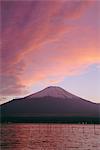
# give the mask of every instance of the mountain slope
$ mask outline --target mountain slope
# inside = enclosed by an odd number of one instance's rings
[[[47,97],[47,96],[59,98],[65,98],[63,99],[69,98],[73,98],[78,97],[70,93],[59,87],[53,86],[49,86],[51,87],[48,87],[43,90],[29,96],[27,97],[32,98],[36,97],[34,98],[39,97],[37,98],[42,97]]]
[[[1,105],[1,110],[2,118],[17,117],[75,117],[86,117],[84,118],[90,117],[94,118],[99,118],[100,112],[100,105],[83,99],[70,93],[66,91],[61,88],[57,87],[49,87],[47,88],[34,94],[28,96],[24,98],[18,99],[13,100],[5,104]]]

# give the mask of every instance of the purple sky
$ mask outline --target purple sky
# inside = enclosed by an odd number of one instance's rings
[[[100,71],[100,23],[99,19],[100,15],[100,1],[94,1],[90,0],[84,1],[78,1],[74,0],[70,1],[33,1],[13,1],[1,0],[1,22],[2,44],[0,77],[1,81],[0,95],[1,99],[1,103],[13,98],[18,97],[22,97],[35,92],[44,88],[47,86],[53,85],[60,86],[65,89],[72,93],[95,102],[100,102],[100,77],[99,79]]]

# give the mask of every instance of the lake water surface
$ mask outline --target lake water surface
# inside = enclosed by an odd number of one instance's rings
[[[0,138],[1,144],[1,150],[100,150],[100,125],[87,125],[81,124],[83,125],[75,124],[2,124],[0,128],[1,128],[1,134]]]

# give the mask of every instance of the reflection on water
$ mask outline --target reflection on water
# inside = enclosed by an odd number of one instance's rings
[[[66,124],[5,124],[1,125],[1,140],[0,138],[1,144],[1,150],[100,150],[100,125],[84,125]]]

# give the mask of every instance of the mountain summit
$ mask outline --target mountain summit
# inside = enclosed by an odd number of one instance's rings
[[[100,123],[100,105],[86,100],[72,94],[59,87],[54,86],[50,86],[36,93],[23,98],[17,99],[15,99],[4,104],[3,104],[0,106],[2,118],[1,121],[6,122],[10,122],[8,121],[15,122],[68,122],[72,123],[83,122],[83,121],[88,122],[90,123],[91,121],[95,123]]]
[[[78,99],[78,97],[70,93],[59,87],[55,86],[50,86],[46,88],[41,91],[38,92],[27,97],[30,97],[28,98],[42,97],[50,97],[61,98],[66,99],[67,98],[72,99],[77,97]]]

